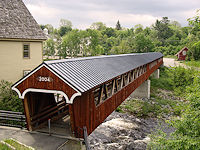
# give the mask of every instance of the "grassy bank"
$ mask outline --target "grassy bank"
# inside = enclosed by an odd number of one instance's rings
[[[191,60],[193,61],[185,61],[184,64],[188,66],[200,68],[200,61],[195,61]]]

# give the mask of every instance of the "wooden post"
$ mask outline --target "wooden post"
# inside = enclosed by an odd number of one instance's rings
[[[75,129],[74,118],[73,108],[73,104],[69,104],[69,108],[70,122],[71,130],[73,134],[75,133]]]
[[[32,131],[31,121],[30,117],[30,113],[28,105],[28,100],[27,95],[29,94],[26,94],[23,102],[24,104],[24,111],[26,118],[27,125],[27,129],[30,131]]]

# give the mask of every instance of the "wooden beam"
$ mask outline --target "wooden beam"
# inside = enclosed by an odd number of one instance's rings
[[[99,96],[97,104],[97,106],[100,102],[101,103],[103,95],[104,90],[103,86],[104,86],[103,84],[100,88],[99,92]]]
[[[130,72],[128,72],[128,73],[127,77],[128,75],[127,80],[127,84],[129,84],[130,80]]]
[[[119,87],[118,89],[118,79],[115,80],[116,91],[118,91]]]
[[[115,80],[113,80],[112,83],[112,90],[111,95],[113,95],[115,90]]]
[[[107,84],[104,84],[104,89],[105,99],[109,98],[108,97],[108,89]]]
[[[24,104],[24,111],[26,118],[27,125],[27,129],[30,131],[32,131],[31,121],[30,117],[30,113],[28,105],[28,94],[26,94],[23,102]]]
[[[124,75],[121,76],[120,89],[122,89],[124,81]]]

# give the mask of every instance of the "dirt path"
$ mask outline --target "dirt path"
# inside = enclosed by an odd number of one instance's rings
[[[182,63],[179,62],[181,61],[177,61],[173,58],[163,58],[164,64],[164,66],[169,67],[178,67],[179,66],[186,67],[186,65]]]

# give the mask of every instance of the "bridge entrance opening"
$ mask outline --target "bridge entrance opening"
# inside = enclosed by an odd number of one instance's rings
[[[24,102],[25,110],[29,112],[30,120],[30,125],[28,125],[31,130],[40,132],[47,133],[55,134],[72,136],[71,128],[70,123],[69,106],[70,105],[66,103],[65,97],[61,94],[48,93],[36,92],[29,92],[26,94],[26,98]],[[28,107],[26,109],[26,102]]]

